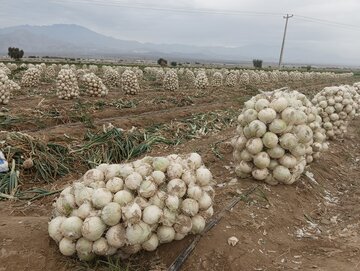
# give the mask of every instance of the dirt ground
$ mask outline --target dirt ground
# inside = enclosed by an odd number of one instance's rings
[[[236,196],[252,189],[252,193],[230,210],[218,224],[203,236],[193,252],[183,266],[182,270],[263,270],[298,270],[345,271],[360,270],[360,165],[360,119],[351,122],[349,131],[342,140],[332,142],[329,151],[323,154],[319,160],[310,165],[306,174],[293,186],[270,186],[250,180],[237,180],[231,169],[232,154],[227,142],[234,135],[234,128],[229,128],[215,134],[206,135],[198,139],[188,141],[175,147],[160,145],[154,147],[148,155],[196,152],[201,154],[207,167],[212,171],[217,182],[215,204],[215,212],[219,212]],[[86,270],[83,264],[61,255],[55,243],[47,236],[47,225],[52,208],[51,203],[56,196],[50,196],[33,202],[15,201],[0,201],[0,271],[27,270]],[[116,100],[120,98],[136,103],[137,107],[120,109],[108,104],[103,108],[92,107],[99,99],[82,98],[82,102],[90,101],[88,113],[96,127],[109,123],[121,128],[145,127],[155,123],[164,123],[199,112],[208,112],[217,109],[240,108],[244,97],[255,94],[254,88],[233,89],[229,88],[207,90],[201,93],[191,90],[183,90],[175,94],[149,88],[136,97],[126,97],[113,90],[107,100]],[[81,138],[86,130],[86,123],[69,117],[69,112],[74,109],[74,101],[58,101],[52,92],[45,93],[41,90],[49,87],[45,85],[35,92],[23,92],[7,108],[7,114],[22,120],[0,129],[2,130],[25,131],[34,136],[54,140],[64,135]],[[155,259],[164,266],[169,266],[179,253],[193,240],[194,236],[189,236],[183,240],[160,246],[156,253],[142,253],[134,259],[140,266],[142,261]],[[307,84],[294,84],[291,88],[296,88],[307,94],[311,94],[334,82]],[[50,185],[42,185],[53,189],[63,187],[83,172],[75,172]],[[238,237],[239,241],[234,247],[227,244],[227,239],[232,236]],[[59,113],[55,119],[52,114],[39,116],[40,112],[48,112],[55,107]],[[211,147],[214,143],[218,143],[221,158],[216,156]],[[270,89],[275,86],[260,86],[259,88]],[[154,98],[163,101],[155,105]],[[349,79],[351,84],[356,79]],[[182,98],[189,96],[187,101]],[[39,126],[39,120],[44,122]]]

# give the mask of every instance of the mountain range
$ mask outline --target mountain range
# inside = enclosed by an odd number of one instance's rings
[[[101,34],[79,25],[71,24],[54,24],[56,25],[37,26],[25,25],[8,27],[0,29],[0,54],[7,54],[7,47],[19,47],[25,51],[25,55],[29,55],[75,57],[116,57],[120,58],[125,57],[155,59],[162,57],[174,60],[204,60],[237,63],[251,61],[255,58],[263,59],[266,62],[276,62],[279,54],[279,45],[270,45],[265,40],[263,44],[252,44],[247,46],[237,47],[223,47],[197,46],[178,44],[166,44],[144,43],[136,41],[123,40]],[[299,48],[293,47],[286,49],[290,52],[286,55],[287,60],[296,63],[312,63],[312,56],[318,52],[306,50]],[[333,59],[334,57],[322,53],[318,58],[317,62],[327,64],[327,59]]]

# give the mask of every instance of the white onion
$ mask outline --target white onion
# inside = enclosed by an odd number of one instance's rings
[[[120,222],[121,217],[122,213],[121,211],[121,207],[118,203],[114,202],[111,202],[104,206],[104,207],[101,212],[101,218],[105,223],[106,224],[110,226],[113,226]]]
[[[71,256],[75,254],[76,250],[76,246],[74,241],[70,239],[64,237],[59,243],[59,249],[62,254],[66,256]]]
[[[270,163],[270,159],[269,155],[265,152],[260,152],[254,156],[254,158],[253,162],[256,167],[260,169],[263,169],[268,167]]]
[[[270,132],[266,132],[263,136],[262,139],[264,146],[268,148],[273,148],[277,145],[279,141],[278,136],[274,133]]]
[[[174,228],[167,226],[159,226],[157,230],[157,236],[160,244],[161,243],[168,243],[174,240],[175,234],[175,232]]]
[[[200,155],[197,153],[191,153],[189,156],[188,160],[188,164],[190,167],[190,168],[194,170],[199,168],[200,167],[202,163],[202,159]]]
[[[107,255],[108,252],[110,247],[107,241],[104,237],[101,237],[93,243],[93,252],[98,255],[104,256]]]
[[[212,180],[212,175],[210,171],[206,168],[205,167],[201,167],[196,170],[196,179],[197,183],[201,186],[204,186],[209,185]]]
[[[136,223],[140,221],[142,214],[142,212],[140,206],[136,203],[129,203],[129,204],[122,208],[123,216],[124,220],[129,222],[130,223]]]
[[[181,204],[181,209],[183,213],[189,216],[193,216],[198,213],[199,209],[199,205],[197,201],[193,199],[189,198],[184,199]]]
[[[202,190],[200,186],[194,185],[192,186],[190,186],[187,191],[187,195],[188,197],[193,199],[198,200],[201,198],[202,194]]]
[[[200,215],[196,215],[191,218],[192,222],[192,227],[191,232],[194,234],[200,234],[204,230],[206,223],[205,224],[205,219]]]
[[[186,234],[190,232],[192,228],[192,221],[190,217],[181,214],[177,216],[174,226],[175,231],[184,234]]]
[[[59,242],[60,242],[63,237],[63,235],[61,232],[61,225],[66,219],[66,217],[62,216],[58,216],[51,220],[48,224],[48,228],[49,236],[58,243]]]
[[[159,240],[157,235],[153,233],[149,239],[143,243],[142,244],[142,248],[147,251],[155,251],[159,244]]]
[[[105,188],[97,188],[99,189],[95,189],[92,196],[92,203],[95,208],[102,208],[107,204],[111,202],[113,197],[112,193],[107,189]]]
[[[127,243],[131,245],[140,244],[148,240],[151,234],[151,230],[149,225],[141,221],[139,223],[128,225],[126,229],[126,237]]]
[[[89,185],[91,183],[100,181],[104,181],[105,179],[104,173],[101,170],[97,169],[91,169],[86,172],[83,177],[83,181],[85,185]]]
[[[110,179],[109,179],[106,184],[106,187],[110,192],[115,193],[123,189],[124,185],[124,183],[122,179],[118,177],[114,177]]]
[[[142,181],[143,181],[143,176],[136,172],[134,172],[132,173],[126,177],[125,182],[125,184],[128,189],[135,190],[139,188]]]
[[[83,221],[78,217],[68,217],[70,218],[66,218],[61,225],[61,232],[63,236],[69,239],[74,240],[75,240],[81,237],[81,232]]]
[[[133,200],[134,198],[132,193],[126,190],[122,190],[118,192],[114,195],[113,201],[117,203],[121,206],[123,207],[124,206]]]
[[[169,194],[175,195],[179,197],[180,198],[184,196],[186,192],[187,187],[186,186],[185,182],[180,179],[172,179],[167,185],[167,190]]]
[[[180,202],[179,197],[175,195],[167,195],[167,197],[165,201],[165,203],[166,207],[170,209],[171,210],[177,210],[179,208]]]
[[[176,179],[180,178],[183,173],[183,169],[182,165],[177,163],[172,163],[174,164],[170,164],[167,169],[167,174],[170,179]]]
[[[155,183],[150,180],[147,179],[147,180],[141,182],[139,190],[139,194],[143,197],[145,198],[149,198],[153,196],[156,192],[157,191],[157,187]]]
[[[166,172],[169,165],[170,165],[170,161],[167,158],[163,157],[155,157],[152,165],[155,171],[159,171]]]
[[[207,192],[203,192],[202,196],[201,197],[198,201],[199,205],[199,209],[202,210],[208,209],[212,204],[212,200],[208,193]]]
[[[163,212],[158,206],[154,205],[150,205],[143,210],[143,221],[148,224],[151,225],[158,223],[160,219],[162,216]]]
[[[165,172],[159,171],[153,171],[151,175],[154,181],[157,185],[159,185],[165,182],[166,177],[164,173]]]
[[[105,224],[99,217],[95,216],[96,217],[89,217],[84,220],[81,231],[82,235],[82,236],[91,241],[94,241],[100,238],[103,234],[106,228]]]
[[[93,255],[92,250],[93,242],[88,240],[87,239],[82,237],[78,240],[77,240],[76,244],[75,248],[76,247],[77,254],[80,259],[81,260],[85,261],[89,261],[93,259],[94,257],[94,253]]]
[[[119,248],[123,247],[126,243],[126,235],[125,237],[126,232],[124,226],[121,224],[117,224],[117,225],[110,227],[106,233],[106,238],[109,245],[113,247]]]

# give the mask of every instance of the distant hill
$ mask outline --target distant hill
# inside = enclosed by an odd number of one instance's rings
[[[242,47],[234,47],[230,48],[226,47],[195,46],[178,44],[165,44],[143,43],[136,41],[131,41],[118,39],[100,34],[81,26],[72,24],[57,24],[45,26],[36,26],[24,25],[4,28],[0,29],[0,54],[7,54],[7,47],[18,47],[24,50],[26,55],[36,55],[92,57],[144,57],[148,58],[167,57],[173,60],[200,60],[225,61],[237,63],[245,61],[250,61],[255,58],[260,58],[267,62],[276,62],[279,54],[279,44],[273,45],[265,41],[263,44],[254,44]],[[323,52],[305,51],[300,48],[289,47],[286,51],[286,58],[287,62],[300,63],[312,63],[314,54],[317,56],[317,63],[328,63],[329,58],[331,60],[338,56],[327,55]]]

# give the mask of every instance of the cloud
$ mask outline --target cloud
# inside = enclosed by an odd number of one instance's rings
[[[347,63],[360,61],[358,50],[360,46],[360,18],[358,14],[360,7],[360,1],[354,0],[341,1],[335,0],[306,0],[298,1],[276,0],[255,0],[251,1],[239,0],[172,0],[168,1],[158,0],[127,1],[113,0],[104,1],[94,0],[86,0],[88,4],[80,3],[85,0],[65,0],[60,1],[48,0],[17,0],[4,2],[0,11],[0,25],[4,27],[23,24],[41,25],[59,23],[72,23],[82,25],[100,33],[113,36],[121,39],[136,40],[143,42],[164,43],[177,43],[193,45],[232,46],[249,46],[256,44],[280,47],[284,25],[284,20],[280,14],[291,13],[295,15],[289,22],[285,59],[295,54],[290,50],[303,50],[309,52],[309,59],[316,60],[320,53],[335,57],[328,62],[342,62]],[[279,13],[279,15],[266,15],[242,14],[232,15],[153,10],[130,8],[119,5],[125,5],[159,8],[206,9],[224,10],[257,11],[271,13]],[[313,17],[325,20],[337,21],[345,24],[358,25],[359,29],[345,26],[341,27],[321,21],[316,22],[296,15]]]

